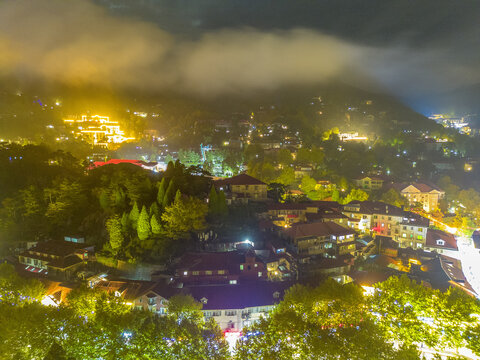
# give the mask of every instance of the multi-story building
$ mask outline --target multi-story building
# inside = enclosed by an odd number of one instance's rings
[[[263,280],[267,278],[267,270],[263,261],[257,256],[253,250],[249,250],[245,252],[239,251],[219,252],[185,253],[174,266],[176,276],[180,282],[184,283],[207,284],[236,284],[241,281],[246,280]]]
[[[292,225],[292,227],[284,231],[284,235],[295,245],[299,254],[307,256],[324,254],[335,255],[354,254],[356,250],[355,239],[355,231],[351,229],[341,226],[333,222],[316,222],[312,223],[299,223]]]
[[[114,296],[122,297],[126,304],[135,307],[136,309],[147,310],[160,315],[166,314],[168,298],[178,292],[178,289],[173,288],[160,283],[148,281],[129,280],[113,281],[104,280],[99,282],[95,285],[95,288],[116,295]]]
[[[313,222],[332,221],[345,226],[347,222],[347,217],[342,214],[339,210],[340,206],[338,203],[329,201],[309,201],[311,202],[295,203],[273,203],[268,205],[267,210],[267,217],[276,225],[282,227],[288,227],[295,223],[306,222]]]
[[[405,212],[403,220],[396,226],[394,228],[393,234],[392,238],[397,241],[400,247],[403,248],[412,247],[413,249],[422,248],[425,246],[427,233],[429,226],[429,219],[423,217],[414,213],[409,212]]]
[[[420,203],[426,212],[430,212],[434,210],[438,207],[439,200],[445,196],[445,192],[438,188],[434,186],[423,183],[412,183],[410,184],[395,184],[394,187],[408,200],[409,204],[413,206]]]
[[[69,242],[63,242],[49,241],[47,242],[40,242],[35,246],[19,254],[19,263],[25,266],[25,270],[36,273],[48,275],[48,277],[60,279],[69,279],[93,254],[93,247],[88,245]]]
[[[215,186],[219,189],[224,191],[227,197],[227,200],[234,202],[238,202],[247,203],[252,200],[257,201],[267,201],[267,184],[257,179],[246,174],[241,174],[236,176],[216,181]]]
[[[364,233],[371,233],[377,236],[386,236],[396,241],[401,248],[411,247],[415,249],[424,247],[426,242],[427,231],[429,227],[429,220],[419,215],[385,203],[379,202],[363,201],[365,202],[355,201],[344,206],[343,212],[349,219],[350,226]]]
[[[354,184],[359,188],[366,191],[378,190],[382,188],[384,183],[385,179],[377,176],[363,176],[357,178],[353,180]]]
[[[375,234],[385,236],[394,236],[393,227],[397,225],[403,221],[404,212],[401,208],[380,202],[370,201],[353,201],[345,205],[342,212],[349,218],[349,226],[361,232],[366,233],[372,232]]]
[[[231,285],[193,286],[184,287],[184,293],[192,295],[194,299],[202,303],[203,307],[202,310],[204,315],[207,320],[213,318],[218,324],[222,330],[235,331],[241,331],[244,327],[249,326],[263,317],[268,316],[268,312],[272,310],[278,302],[282,301],[284,293],[292,284],[288,282],[250,282],[245,284]]]

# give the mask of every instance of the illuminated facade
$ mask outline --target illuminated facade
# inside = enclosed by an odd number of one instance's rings
[[[65,119],[64,123],[75,128],[72,132],[77,137],[79,137],[87,141],[94,146],[99,146],[107,148],[115,144],[119,144],[131,140],[136,140],[132,137],[126,137],[124,132],[117,121],[112,121],[109,117],[97,115],[90,116],[86,115],[82,115],[81,119]]]

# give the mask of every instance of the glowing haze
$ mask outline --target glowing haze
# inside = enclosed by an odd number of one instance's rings
[[[338,80],[362,87],[381,86],[398,93],[427,92],[440,86],[451,87],[478,82],[480,75],[468,66],[437,61],[442,52],[440,48],[414,51],[398,44],[387,47],[357,45],[313,30],[301,29],[261,31],[250,28],[214,30],[200,34],[194,38],[168,33],[155,24],[137,18],[113,15],[104,8],[87,1],[51,0],[13,0],[0,2],[0,74],[20,78],[44,80],[70,85],[99,85],[111,87],[157,90],[172,89],[205,95],[215,95],[223,93],[241,93],[255,90],[270,89],[293,84],[310,84],[331,80]]]

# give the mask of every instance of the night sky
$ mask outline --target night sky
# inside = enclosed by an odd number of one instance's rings
[[[79,85],[100,85],[112,88],[129,88],[155,91],[173,89],[206,96],[255,90],[268,90],[291,85],[307,85],[329,81],[339,81],[358,87],[391,93],[414,103],[453,91],[460,91],[480,83],[480,2],[476,1],[336,0],[323,1],[247,0],[230,1],[218,0],[159,0],[118,0],[76,1],[54,0],[18,0],[0,2],[0,75],[16,78]]]

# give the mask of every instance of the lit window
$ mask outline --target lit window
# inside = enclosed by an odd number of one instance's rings
[[[220,270],[219,269],[218,274],[221,275],[225,274],[225,270]]]
[[[230,279],[229,284],[237,284],[237,280],[231,280]]]
[[[261,277],[262,276],[262,272],[258,272],[258,277]]]
[[[242,263],[240,266],[240,270],[244,271],[242,270],[244,270],[244,266]]]
[[[185,276],[189,275],[188,274],[188,271],[184,271],[183,274]]]

